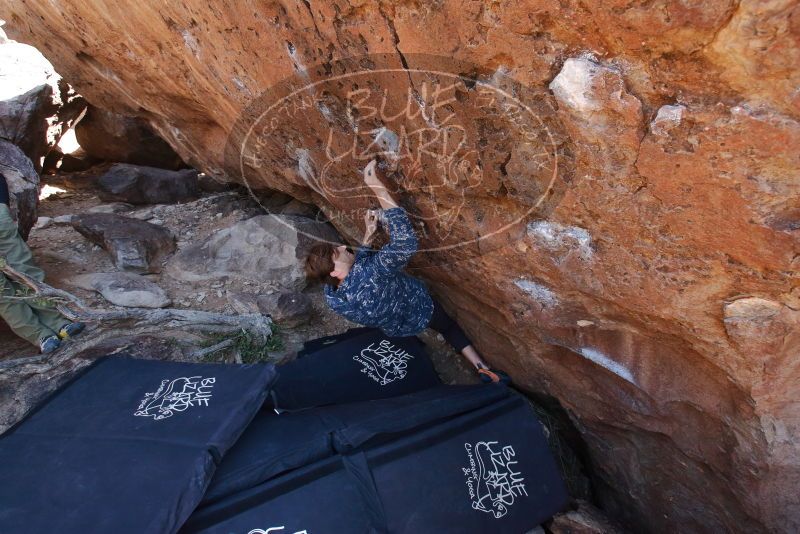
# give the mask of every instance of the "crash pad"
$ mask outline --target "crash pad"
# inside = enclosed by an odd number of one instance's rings
[[[441,383],[423,344],[415,337],[387,337],[380,330],[369,329],[308,354],[289,363],[278,367],[278,375],[270,396],[271,406],[279,411],[296,410],[333,404],[349,403],[398,396],[435,386]]]
[[[207,504],[264,482],[282,473],[380,439],[394,439],[404,432],[413,432],[426,425],[432,424],[492,403],[514,394],[503,385],[473,386],[440,386],[399,397],[324,407],[296,412],[277,413],[265,409],[260,412],[221,462],[203,499],[203,504]]]
[[[297,357],[302,357],[308,354],[312,354],[318,351],[329,347],[337,343],[368,332],[376,330],[369,327],[355,327],[357,328],[352,328],[342,333],[313,339],[304,342],[303,347],[297,354]]]
[[[116,534],[175,533],[199,502],[219,461],[260,409],[276,373],[272,365],[214,365],[142,360],[116,356],[101,359],[61,389],[0,438],[0,532],[17,534],[51,532],[82,534],[89,532],[112,532]]]
[[[400,432],[338,448],[337,453],[307,466],[286,472],[259,485],[236,493],[196,511],[181,531],[187,533],[242,532],[324,532],[456,533],[527,532],[566,506],[567,495],[539,422],[525,400],[517,394],[510,394],[465,412],[427,422]]]

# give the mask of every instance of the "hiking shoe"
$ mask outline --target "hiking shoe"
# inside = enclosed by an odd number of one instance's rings
[[[511,379],[507,374],[502,371],[494,369],[484,368],[479,368],[478,371],[481,381],[485,383],[502,383],[508,385],[511,383]]]
[[[48,337],[44,339],[40,342],[40,350],[42,354],[49,354],[58,349],[61,343],[58,337],[54,335]]]
[[[85,328],[85,324],[81,322],[73,322],[65,325],[60,329],[58,333],[58,337],[63,340],[71,338],[76,336],[82,332]]]

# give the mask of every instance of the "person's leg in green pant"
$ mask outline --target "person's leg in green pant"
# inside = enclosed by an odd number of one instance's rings
[[[54,350],[58,345],[58,337],[63,338],[78,334],[83,328],[82,323],[72,323],[49,305],[36,302],[26,302],[5,300],[0,297],[0,314],[15,332],[24,332],[19,336],[41,347],[43,351]],[[34,264],[32,254],[28,246],[21,238],[7,205],[0,199],[0,255],[8,264],[24,274],[40,282],[44,282],[44,272]],[[3,276],[2,292],[3,296],[13,296],[18,286]],[[49,339],[47,348],[41,344],[43,333],[46,340],[56,335],[56,340]],[[0,189],[5,189],[6,185],[5,179],[0,175]],[[31,339],[34,335],[38,336],[37,340]]]
[[[41,323],[48,328],[56,333],[60,337],[66,337],[61,331],[70,324],[70,321],[60,313],[51,305],[35,301],[32,301],[27,303],[31,307]]]
[[[36,312],[26,301],[14,300],[7,300],[2,297],[16,296],[16,286],[4,276],[0,274],[0,316],[18,336],[38,347],[44,339],[57,335],[57,331],[42,324]]]

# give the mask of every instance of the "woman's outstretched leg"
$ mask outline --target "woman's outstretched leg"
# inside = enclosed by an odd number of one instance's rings
[[[444,310],[438,302],[434,300],[434,309],[431,320],[428,326],[434,330],[442,334],[445,339],[456,351],[461,353],[477,371],[481,379],[485,382],[509,382],[509,377],[502,372],[490,369],[486,363],[475,349],[466,335],[460,327]]]

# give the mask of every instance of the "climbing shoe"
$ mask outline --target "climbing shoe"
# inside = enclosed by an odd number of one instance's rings
[[[499,370],[486,368],[479,368],[478,371],[481,381],[485,383],[502,383],[508,385],[512,382],[510,378],[505,372]]]
[[[49,354],[58,349],[61,343],[58,337],[54,335],[48,337],[44,339],[40,342],[40,350],[42,354]]]
[[[68,339],[77,335],[83,331],[85,327],[85,324],[80,322],[73,322],[65,325],[60,329],[58,333],[58,337],[63,340]]]

